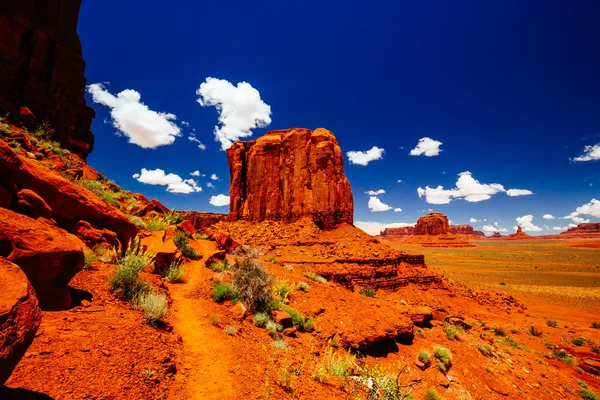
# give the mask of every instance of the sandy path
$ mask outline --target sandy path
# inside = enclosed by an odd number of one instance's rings
[[[211,325],[208,316],[209,312],[207,308],[209,300],[195,298],[189,294],[199,277],[200,269],[205,267],[203,259],[186,265],[186,283],[181,285],[171,285],[171,294],[173,302],[171,307],[175,334],[182,336],[184,349],[183,361],[180,367],[186,378],[186,399],[231,399],[235,397],[232,385],[232,375],[230,371],[230,364],[232,348],[231,344],[223,340],[223,335],[219,335]],[[193,245],[203,256],[204,260],[214,247],[214,243],[204,242]]]

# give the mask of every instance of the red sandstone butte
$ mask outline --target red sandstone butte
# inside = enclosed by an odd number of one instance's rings
[[[420,218],[415,226],[414,233],[416,235],[436,235],[445,234],[449,233],[449,225],[448,218],[444,214],[438,213],[430,213],[425,215]]]
[[[230,173],[230,219],[257,222],[265,220],[280,220],[284,222],[294,222],[305,216],[310,216],[317,226],[322,229],[331,229],[342,222],[353,224],[353,199],[350,185],[344,174],[343,159],[342,152],[333,134],[326,129],[320,128],[313,131],[301,128],[293,128],[285,130],[272,131],[254,141],[234,143],[227,151]]]
[[[477,231],[470,225],[466,224],[464,225],[450,225],[450,233],[458,235],[465,235],[472,236],[483,237],[486,235],[481,231]]]
[[[85,158],[93,148],[94,137],[90,130],[91,122],[95,115],[94,111],[88,107],[84,98],[86,83],[84,72],[86,64],[82,57],[82,50],[77,30],[78,17],[81,0],[63,0],[43,1],[21,0],[1,0],[0,5],[0,109],[10,111],[11,115],[19,117],[22,106],[28,108],[37,121],[48,120],[55,130],[54,140]]]

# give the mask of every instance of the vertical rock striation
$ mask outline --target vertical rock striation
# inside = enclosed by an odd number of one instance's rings
[[[309,215],[320,229],[330,229],[341,223],[353,224],[353,199],[350,185],[344,174],[342,152],[333,134],[325,129],[319,128],[313,131],[299,128],[285,130],[273,131],[255,140],[247,142],[236,142],[227,151],[230,170],[230,219],[235,220],[241,219],[256,222],[266,220],[280,220],[284,222],[292,222]]]

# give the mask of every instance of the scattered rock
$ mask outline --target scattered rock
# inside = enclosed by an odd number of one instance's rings
[[[241,320],[245,317],[247,309],[246,308],[243,304],[242,302],[237,302],[235,305],[230,308],[230,312],[233,314],[232,316],[234,319]]]
[[[287,328],[291,328],[293,326],[293,322],[292,318],[290,314],[283,310],[276,310],[273,315],[273,318],[276,323],[280,325],[285,329]]]
[[[205,265],[208,269],[214,263],[219,263],[226,259],[226,252],[225,250],[221,250],[213,253],[208,257],[205,263]]]
[[[88,247],[92,248],[98,244],[105,244],[113,247],[117,249],[121,249],[121,244],[118,239],[117,234],[107,229],[99,229],[95,227],[87,221],[80,221],[71,228],[70,231],[84,242]]]
[[[27,189],[23,189],[18,192],[17,199],[17,203],[14,210],[35,219],[39,217],[49,218],[52,214],[52,210],[41,197],[31,190]]]
[[[232,239],[230,235],[224,232],[216,232],[213,236],[216,242],[218,249],[224,250],[229,253],[231,252],[240,246],[238,242]]]

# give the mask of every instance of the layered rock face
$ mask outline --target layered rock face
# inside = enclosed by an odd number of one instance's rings
[[[85,65],[77,29],[78,15],[82,0],[3,0],[0,4],[0,108],[9,111],[14,116],[19,116],[21,106],[30,109],[38,122],[48,120],[55,130],[55,140],[85,158],[93,147],[94,137],[90,130],[91,122],[95,115],[93,110],[87,106],[84,97],[86,82],[84,75]]]
[[[389,228],[385,228],[384,231],[381,231],[380,235],[386,237],[400,236],[407,235],[413,235],[414,233],[414,226],[407,226],[409,227]]]
[[[341,223],[353,223],[353,199],[350,185],[344,174],[342,152],[333,134],[325,129],[319,128],[313,131],[307,129],[295,128],[270,132],[254,141],[234,143],[227,151],[230,173],[230,219],[258,222],[265,220],[280,220],[284,222],[293,222],[305,216],[310,216],[317,226],[322,229],[331,229]]]
[[[41,322],[41,314],[35,294],[25,275],[18,266],[0,256],[0,306],[0,387],[5,383],[33,340]]]
[[[431,213],[426,215],[425,215],[419,219],[415,227],[414,232],[415,235],[436,235],[445,234],[449,233],[449,225],[448,218],[444,214],[438,213]]]
[[[483,237],[486,235],[481,231],[476,231],[471,225],[465,224],[467,225],[450,225],[450,233],[458,235],[463,235],[472,236]]]
[[[188,211],[179,211],[180,215],[186,220],[190,222],[197,231],[203,231],[208,228],[220,221],[226,220],[228,216],[225,214],[219,214],[206,212]]]
[[[575,235],[600,235],[600,223],[583,223],[579,224],[575,227],[570,228],[566,231],[560,234],[566,236]]]

